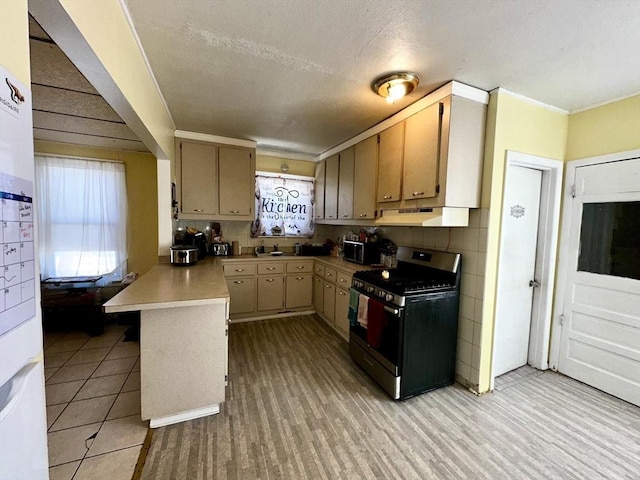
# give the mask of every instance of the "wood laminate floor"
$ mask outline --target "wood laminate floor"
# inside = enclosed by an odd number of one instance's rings
[[[526,376],[499,391],[478,397],[456,384],[400,403],[392,400],[349,359],[346,343],[313,315],[231,325],[229,341],[230,360],[227,399],[219,414],[155,430],[141,478],[148,480],[249,479],[554,479],[640,479],[640,409],[552,371]]]

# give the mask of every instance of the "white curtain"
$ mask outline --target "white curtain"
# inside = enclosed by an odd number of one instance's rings
[[[281,236],[312,237],[314,233],[313,214],[313,181],[261,175],[257,175],[255,193],[256,218],[252,224],[251,233],[253,237],[262,236]]]
[[[119,279],[126,268],[127,252],[127,236],[126,232],[127,212],[125,166],[121,163],[43,156],[36,156],[37,206],[41,270],[43,278],[112,275]]]

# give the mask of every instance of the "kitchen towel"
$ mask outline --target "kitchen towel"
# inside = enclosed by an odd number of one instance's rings
[[[367,317],[368,324],[367,335],[367,342],[371,347],[378,348],[380,345],[383,331],[387,325],[387,319],[384,308],[384,304],[373,298],[372,297],[369,301]]]
[[[362,327],[367,328],[367,322],[368,306],[369,298],[363,294],[359,294],[358,308],[357,319],[357,323],[361,325]]]
[[[352,288],[350,291],[350,300],[349,304],[348,317],[350,325],[351,326],[357,325],[357,321],[359,298],[359,292]]]

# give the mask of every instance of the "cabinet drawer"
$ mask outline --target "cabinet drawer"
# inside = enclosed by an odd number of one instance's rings
[[[256,264],[247,262],[248,263],[229,263],[224,265],[223,269],[226,277],[243,276],[248,276],[256,274]]]
[[[352,277],[352,275],[348,273],[340,271],[338,271],[337,274],[337,279],[336,284],[340,287],[345,289],[349,289],[351,285]]]
[[[292,261],[287,263],[287,273],[311,273],[313,270],[313,261]]]
[[[315,275],[321,278],[324,278],[325,274],[325,266],[320,264],[316,263],[314,269],[314,271]]]
[[[259,263],[257,266],[257,272],[259,275],[270,274],[280,274],[284,273],[284,263],[280,262],[270,262],[266,263]]]
[[[335,283],[337,279],[337,272],[336,270],[332,268],[326,267],[325,270],[325,276],[324,278],[328,281],[332,283]]]

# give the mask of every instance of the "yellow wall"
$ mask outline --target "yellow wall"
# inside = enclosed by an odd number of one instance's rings
[[[35,141],[35,153],[121,161],[125,163],[127,186],[128,214],[128,271],[143,274],[156,264],[158,259],[158,216],[156,159],[152,154],[107,149],[49,142]]]
[[[640,149],[640,94],[632,97],[574,114],[569,116],[569,124],[565,160],[571,160],[636,149]]]
[[[485,144],[485,169],[483,179],[483,194],[482,207],[490,207],[483,308],[483,323],[481,345],[479,392],[485,392],[490,388],[497,276],[505,167],[507,150],[530,154],[560,160],[564,158],[568,126],[568,115],[527,101],[502,90],[498,90],[490,99],[487,124],[487,136]]]
[[[146,128],[151,134],[162,150],[166,159],[174,160],[174,125],[164,107],[162,100],[148,71],[145,62],[118,0],[104,0],[88,2],[84,0],[55,0],[61,4],[78,29]]]
[[[311,161],[295,160],[262,155],[257,154],[256,157],[256,170],[268,172],[281,173],[281,167],[284,163],[289,166],[289,170],[287,174],[313,177],[315,174],[315,162]]]
[[[30,68],[29,51],[28,28],[28,11],[27,0],[0,0],[0,64],[2,65],[20,80],[23,84],[28,86],[30,83]]]

